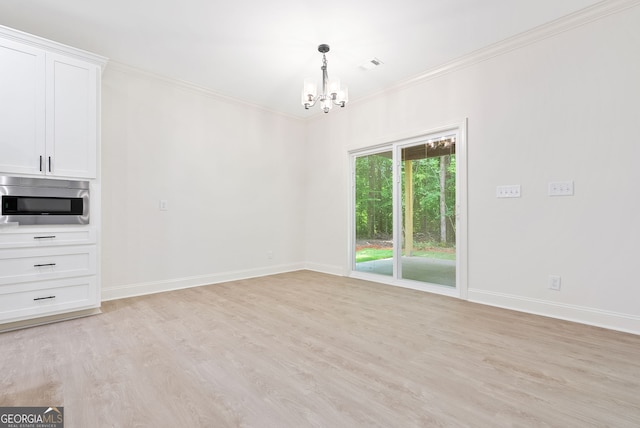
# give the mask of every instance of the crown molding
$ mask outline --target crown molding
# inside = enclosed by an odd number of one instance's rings
[[[8,27],[0,25],[0,37],[17,42],[48,51],[62,54],[93,63],[101,67],[103,72],[109,59],[106,57],[66,45]]]
[[[355,100],[351,104],[362,102],[375,98],[383,94],[403,89],[488,60],[565,32],[640,5],[640,0],[604,0],[596,4],[519,34],[500,41],[428,70],[368,96]]]
[[[118,61],[110,60],[108,67],[111,70],[134,76],[143,77],[170,86],[175,87],[220,101],[252,108],[258,110],[298,121],[302,118],[271,109],[242,99],[221,94],[203,86],[193,83],[144,70]]]

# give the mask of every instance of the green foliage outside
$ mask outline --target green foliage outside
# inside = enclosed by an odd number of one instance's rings
[[[356,263],[391,258],[393,257],[393,249],[387,248],[362,248],[356,252]],[[436,251],[418,251],[413,251],[413,256],[445,260],[455,260],[455,252],[451,251],[450,252]]]
[[[455,154],[412,160],[413,186],[413,229],[414,247],[413,256],[447,259],[455,259],[455,182],[456,162]],[[360,157],[356,158],[355,185],[355,218],[357,247],[356,262],[360,262],[392,257],[392,250],[379,245],[366,245],[372,243],[377,244],[381,241],[390,241],[393,233],[393,168],[391,152]],[[405,202],[403,197],[402,205],[403,219],[406,212]],[[404,196],[404,173],[403,169],[401,182]],[[441,181],[444,177],[444,186],[441,187]]]
[[[359,239],[388,239],[392,236],[393,226],[392,206],[393,176],[391,153],[386,151],[386,155],[372,155],[356,158],[356,195],[355,199],[356,235]]]
[[[445,247],[455,246],[455,182],[456,162],[455,155],[450,155],[413,161],[414,201],[414,214],[413,218],[414,226],[414,239],[418,242],[424,241]],[[441,163],[444,163],[445,172],[444,195],[442,196],[440,182],[441,172]],[[441,240],[441,225],[442,214],[444,214],[445,226],[447,230],[445,242]],[[445,203],[444,212],[441,213],[440,199],[444,196]],[[403,203],[403,216],[405,212],[404,201]]]
[[[386,248],[381,249],[373,248],[364,248],[356,251],[356,261],[357,263],[375,260],[391,258],[393,257],[393,250]]]

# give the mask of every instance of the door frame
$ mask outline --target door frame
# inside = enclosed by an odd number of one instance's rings
[[[383,143],[349,151],[349,175],[350,181],[348,225],[349,236],[348,265],[348,276],[396,286],[441,294],[460,298],[466,300],[468,295],[468,270],[467,191],[467,119],[450,124],[430,129],[402,137],[393,138]],[[400,180],[401,159],[400,154],[403,148],[445,134],[456,134],[456,287],[454,288],[404,279],[398,277],[399,270],[400,256],[402,249],[400,245],[402,228]],[[390,276],[373,274],[355,270],[355,159],[359,157],[378,153],[391,150],[393,157],[393,180],[394,184],[393,195],[393,207],[394,225],[393,229],[394,257],[393,264],[394,274]]]

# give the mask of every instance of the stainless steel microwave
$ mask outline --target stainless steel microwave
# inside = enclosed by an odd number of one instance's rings
[[[0,194],[1,202],[0,224],[16,223],[20,225],[82,224],[89,224],[89,209],[90,183],[86,181],[76,181],[20,177],[0,176]]]

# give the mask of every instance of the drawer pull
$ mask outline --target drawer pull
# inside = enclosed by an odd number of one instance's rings
[[[50,235],[48,236],[34,236],[34,239],[52,239],[57,237],[54,235]]]
[[[42,297],[35,298],[32,300],[37,301],[51,299],[53,299],[57,296],[53,295],[52,296]]]
[[[35,264],[34,267],[41,267],[56,266],[56,263],[49,263],[45,264]]]

